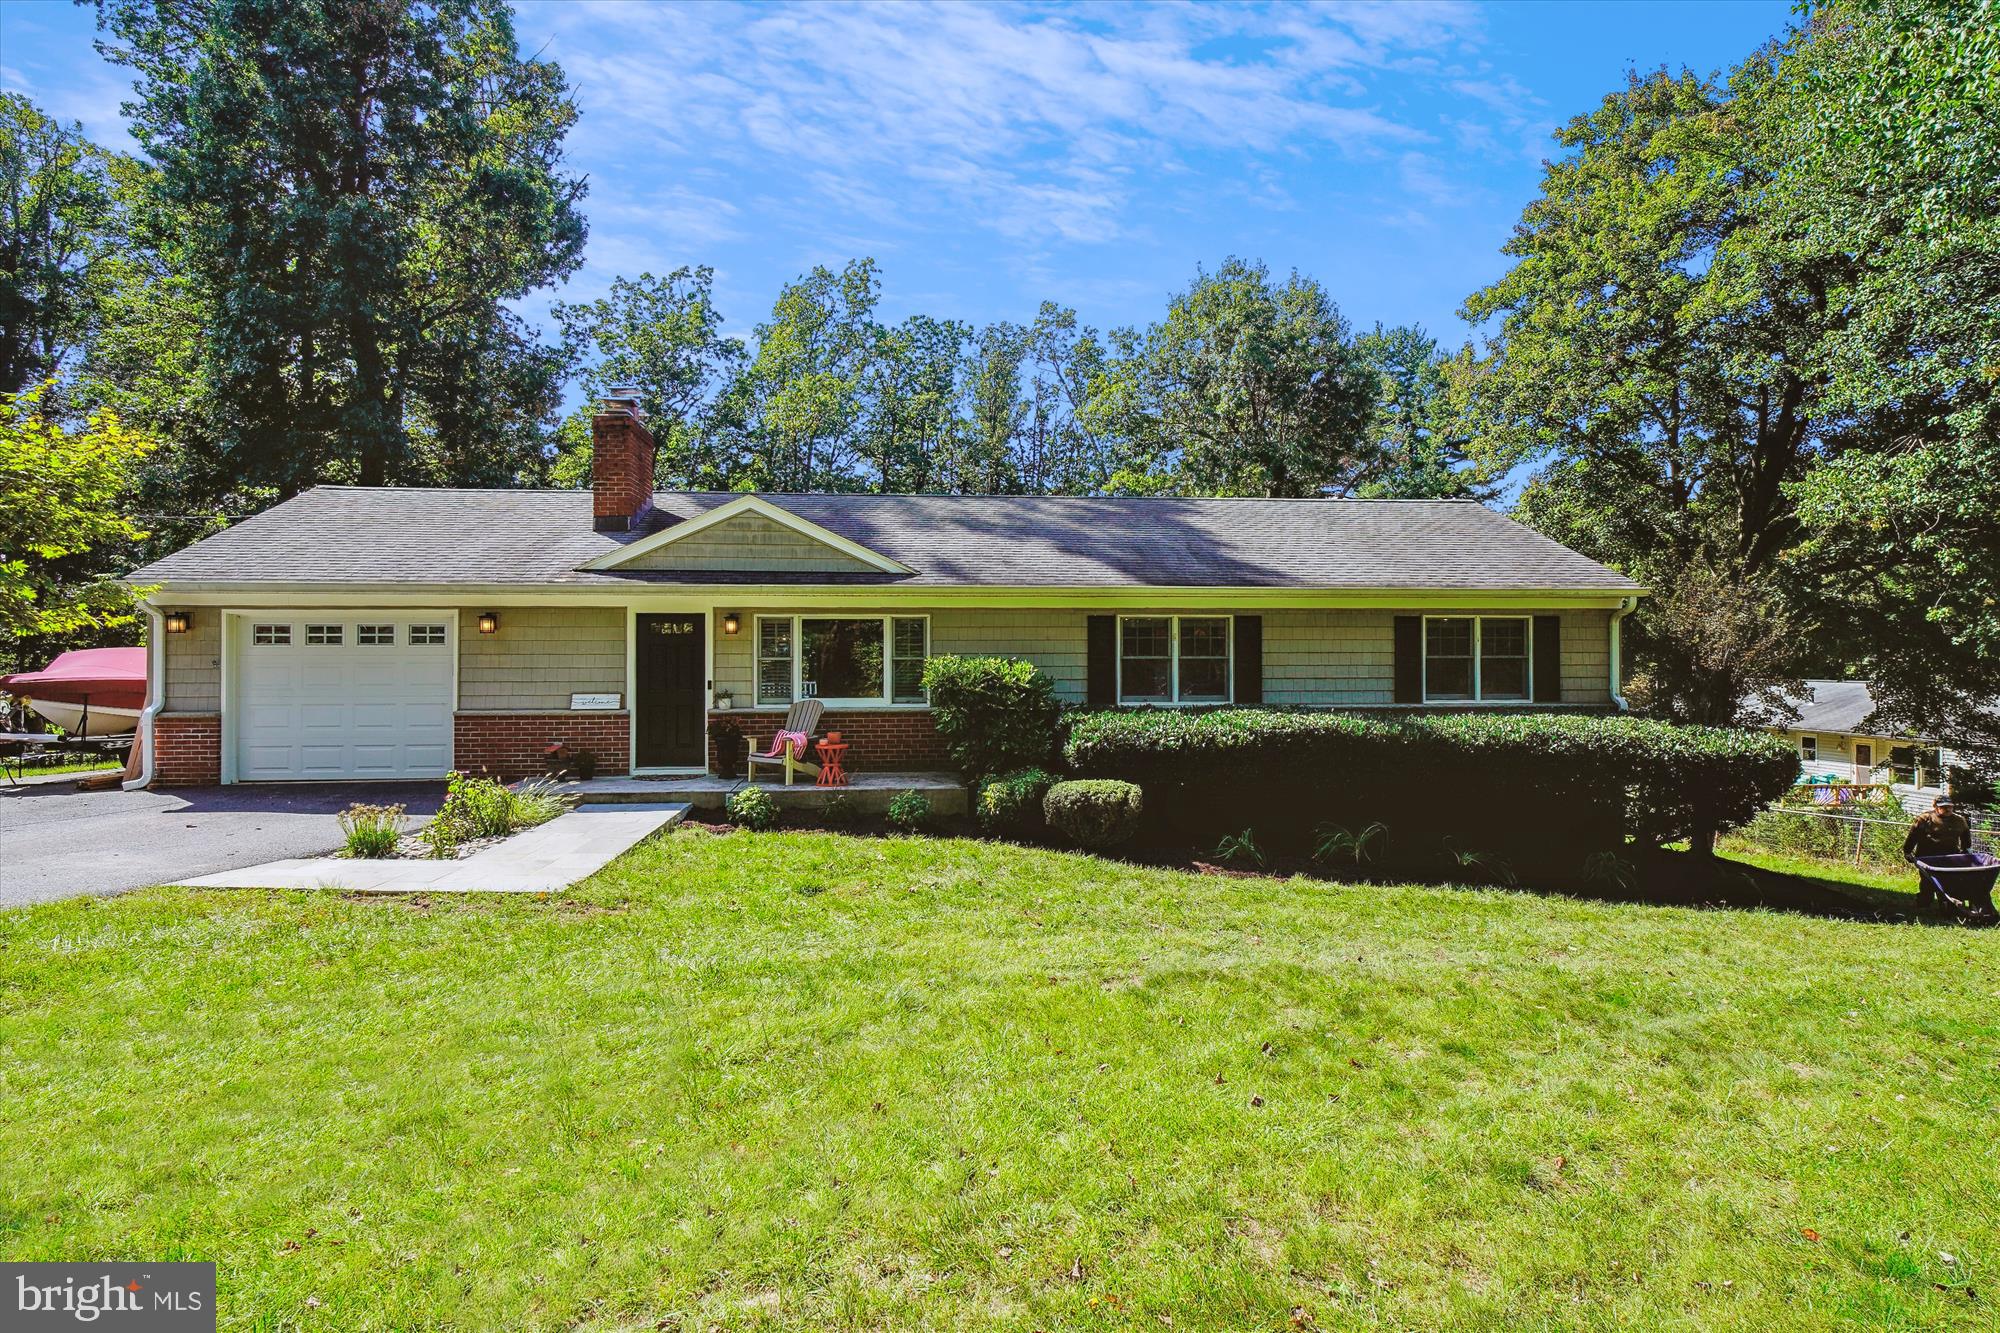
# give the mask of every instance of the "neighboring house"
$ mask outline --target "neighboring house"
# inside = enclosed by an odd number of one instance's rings
[[[652,493],[653,441],[631,402],[615,398],[593,419],[593,491],[316,488],[132,574],[152,615],[149,777],[165,784],[437,776],[454,767],[512,777],[541,771],[552,741],[594,750],[604,774],[700,773],[712,767],[718,723],[767,740],[793,698],[819,696],[860,768],[946,768],[920,679],[932,654],[999,654],[1033,661],[1071,704],[1189,706],[1230,702],[1351,708],[1619,709],[1618,626],[1643,590],[1627,579],[1473,502]]]
[[[1818,779],[1852,783],[1889,784],[1907,807],[1926,808],[1945,788],[1947,771],[1959,762],[1955,755],[1930,738],[1885,734],[1886,729],[1869,724],[1876,707],[1867,681],[1807,680],[1805,694],[1787,700],[1798,710],[1799,718],[1767,728],[1788,738],[1799,755],[1802,780]]]

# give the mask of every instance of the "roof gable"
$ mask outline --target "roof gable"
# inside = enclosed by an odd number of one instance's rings
[[[590,561],[581,568],[595,570],[811,573],[913,573],[907,566],[754,495],[745,495]]]

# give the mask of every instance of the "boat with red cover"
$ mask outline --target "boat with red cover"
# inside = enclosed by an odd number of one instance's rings
[[[35,712],[73,736],[90,738],[126,735],[134,731],[146,697],[147,650],[140,646],[72,650],[61,654],[43,670],[0,676],[0,690],[19,698]]]

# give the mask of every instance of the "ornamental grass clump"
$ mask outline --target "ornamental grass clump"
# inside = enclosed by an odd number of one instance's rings
[[[357,803],[349,806],[337,819],[344,836],[343,856],[360,859],[376,859],[389,857],[394,854],[401,836],[401,825],[407,809],[403,804],[377,805]]]

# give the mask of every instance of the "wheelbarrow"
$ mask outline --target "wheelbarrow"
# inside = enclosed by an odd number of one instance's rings
[[[1947,905],[1970,909],[1984,916],[1992,916],[1995,912],[1993,893],[1996,881],[2000,876],[2000,859],[1989,853],[1977,851],[1918,857],[1914,862],[1928,883],[1944,900]]]

